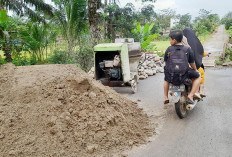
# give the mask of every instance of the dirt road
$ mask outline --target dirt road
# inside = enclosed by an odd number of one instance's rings
[[[158,128],[156,131],[157,135],[153,136],[150,143],[134,148],[132,151],[128,152],[129,157],[179,157],[208,156],[212,157],[221,156],[227,157],[232,156],[232,91],[232,68],[225,69],[215,68],[211,68],[206,70],[206,92],[208,96],[194,108],[193,112],[190,112],[187,118],[180,120],[177,116],[174,109],[173,104],[169,104],[165,109],[163,106],[163,74],[158,74],[140,82],[138,89],[138,93],[134,94],[134,95],[126,93],[130,90],[124,89],[115,89],[122,93],[131,99],[140,102],[140,106],[150,115],[153,122],[157,124]],[[213,43],[211,38],[210,43],[211,44],[205,43],[205,49],[218,50],[214,52],[221,52],[223,47],[223,42],[219,42],[222,44]],[[214,35],[213,38],[219,38],[217,39],[212,39],[216,42],[223,39]],[[221,27],[219,29],[223,30]]]

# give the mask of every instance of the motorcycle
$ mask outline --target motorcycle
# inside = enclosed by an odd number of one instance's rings
[[[183,84],[182,84],[178,86],[171,84],[170,83],[169,90],[169,94],[173,97],[173,101],[175,105],[175,109],[176,113],[180,119],[181,119],[185,118],[190,110],[194,110],[193,109],[197,104],[200,100],[201,101],[203,100],[196,97],[193,98],[194,102],[194,104],[189,104],[186,102],[188,94],[190,93],[192,85],[192,80],[190,79],[186,79]]]

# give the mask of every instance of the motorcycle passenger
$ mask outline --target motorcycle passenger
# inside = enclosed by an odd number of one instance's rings
[[[201,81],[200,86],[199,93],[202,98],[207,96],[206,95],[204,92],[204,88],[205,76],[205,72],[203,62],[201,66],[198,70],[200,72],[201,76]],[[203,53],[203,57],[204,57],[208,56],[209,58],[210,53],[205,52]]]
[[[164,72],[165,75],[164,80],[164,97],[165,99],[164,104],[170,103],[169,102],[168,95],[169,83],[171,83],[175,85],[179,85],[183,83],[183,81],[187,78],[192,79],[192,88],[189,94],[188,93],[188,98],[186,102],[189,104],[194,104],[193,98],[194,94],[198,91],[200,84],[201,80],[200,75],[196,67],[194,59],[194,55],[192,49],[189,47],[185,46],[181,43],[183,36],[183,32],[180,30],[175,30],[170,32],[169,37],[171,46],[167,48],[164,58],[165,63]],[[189,66],[190,64],[191,68]]]
[[[191,48],[193,50],[195,62],[197,68],[201,75],[201,81],[200,88],[198,93],[199,93],[201,97],[205,97],[206,96],[203,91],[205,77],[204,66],[202,62],[202,59],[203,57],[208,55],[208,54],[204,52],[204,49],[200,41],[197,37],[194,32],[191,28],[185,28],[183,31],[184,36],[187,38],[187,42],[188,44]]]

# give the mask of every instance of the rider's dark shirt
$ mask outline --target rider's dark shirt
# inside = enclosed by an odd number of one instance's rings
[[[189,63],[194,63],[195,59],[194,61],[194,54],[191,48],[189,46],[189,49],[187,51],[187,58]],[[168,58],[168,53],[170,52],[169,48],[170,48],[169,46],[165,52],[164,61],[166,62]],[[177,48],[180,47],[180,48],[184,46],[185,45],[175,45],[173,46]]]

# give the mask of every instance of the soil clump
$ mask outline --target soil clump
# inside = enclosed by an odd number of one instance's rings
[[[83,157],[88,156],[116,156],[135,145],[139,145],[147,142],[147,138],[153,135],[154,129],[147,115],[140,109],[136,103],[129,100],[108,87],[103,86],[100,82],[92,79],[83,71],[73,65],[41,65],[16,67],[12,64],[0,65],[0,152],[1,156],[66,156],[73,157],[79,156]]]

